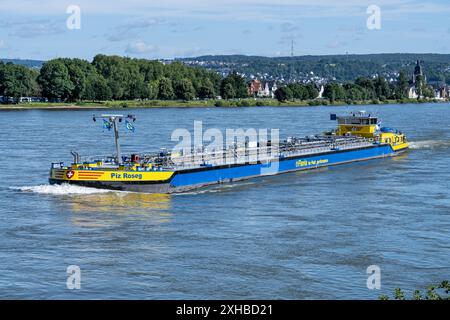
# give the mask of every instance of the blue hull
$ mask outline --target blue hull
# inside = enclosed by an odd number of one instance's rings
[[[170,188],[177,190],[189,189],[211,184],[221,183],[252,178],[260,176],[278,174],[295,171],[312,169],[320,167],[384,157],[391,156],[395,154],[390,145],[375,145],[366,148],[351,150],[338,150],[317,155],[291,158],[283,158],[278,162],[267,164],[260,163],[239,165],[229,165],[217,167],[205,167],[196,169],[177,172],[170,182]]]

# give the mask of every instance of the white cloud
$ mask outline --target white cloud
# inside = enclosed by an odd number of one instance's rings
[[[135,40],[137,41],[130,42],[127,46],[125,52],[129,54],[145,54],[157,52],[159,50],[158,47],[150,44],[148,44],[142,40]]]
[[[339,16],[365,15],[365,9],[375,1],[373,0],[241,0],[163,0],[132,0],[122,1],[100,0],[76,0],[81,9],[81,14],[98,14],[135,15],[161,17],[201,17],[211,19],[217,19],[223,17],[238,19],[251,18],[272,19],[280,20],[280,10],[285,10],[287,20],[296,17]],[[0,12],[29,14],[66,15],[65,10],[74,0],[1,0],[0,5]],[[384,13],[392,16],[410,13],[441,13],[450,12],[450,4],[443,4],[436,0],[426,2],[419,0],[375,0],[376,4],[381,7]]]
[[[133,38],[137,38],[139,33],[143,31],[151,28],[156,27],[164,23],[163,19],[156,19],[151,18],[147,19],[136,19],[128,21],[114,28],[113,31],[105,35],[108,40],[113,42],[122,41]]]
[[[0,28],[9,30],[9,36],[24,38],[33,38],[41,36],[52,35],[59,34],[64,32],[64,25],[62,21],[51,20],[47,19],[33,19],[23,20],[13,19],[15,20],[5,21],[0,24]]]
[[[6,45],[4,41],[5,40],[0,40],[0,49],[6,49],[7,46]]]

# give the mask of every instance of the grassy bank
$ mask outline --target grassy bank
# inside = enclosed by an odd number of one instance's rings
[[[337,101],[331,102],[325,99],[319,100],[296,100],[280,102],[274,99],[260,99],[216,100],[207,100],[181,101],[177,100],[137,100],[113,101],[87,102],[89,101],[66,103],[47,103],[43,102],[33,103],[22,103],[11,105],[0,105],[0,109],[6,110],[11,109],[78,109],[101,108],[138,108],[183,107],[247,107],[270,106],[320,106],[327,105],[331,106],[354,105],[385,104],[425,103],[440,102],[445,102],[432,99],[423,99],[419,100],[415,99],[391,100],[380,101],[376,100],[352,101]]]

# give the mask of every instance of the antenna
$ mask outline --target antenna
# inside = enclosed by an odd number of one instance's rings
[[[291,43],[291,58],[290,73],[289,82],[293,82],[293,73],[294,69],[293,67],[294,61],[293,56],[294,58],[294,41],[292,38]]]
[[[292,40],[291,43],[291,59],[294,55],[294,40]]]

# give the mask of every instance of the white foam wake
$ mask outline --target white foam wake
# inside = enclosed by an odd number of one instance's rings
[[[441,148],[443,149],[450,148],[450,140],[425,140],[421,141],[411,141],[410,144],[410,148],[413,149],[436,149]]]
[[[232,188],[242,187],[255,184],[253,183],[255,182],[249,182],[237,181],[237,182],[221,184],[219,185],[215,185],[207,186],[202,189],[194,189],[190,191],[186,191],[181,193],[174,193],[175,196],[193,195],[209,193],[219,193]]]
[[[73,185],[65,184],[60,185],[43,185],[31,186],[15,187],[11,187],[11,189],[20,191],[25,192],[30,192],[42,194],[62,195],[85,194],[106,193],[111,192],[111,190],[91,188]]]

